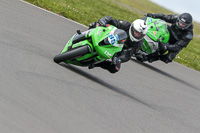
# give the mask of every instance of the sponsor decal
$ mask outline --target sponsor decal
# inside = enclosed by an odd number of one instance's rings
[[[108,29],[111,30],[113,28],[109,26]]]
[[[152,19],[148,19],[150,24],[151,22],[152,24]]]
[[[115,36],[111,34],[110,34],[108,38],[108,41],[111,42],[109,43],[113,45],[116,44],[117,40]]]
[[[152,32],[155,34],[153,35],[157,35],[157,31]]]
[[[99,29],[98,33],[99,37],[100,35],[101,37],[102,29]]]
[[[106,55],[110,58],[112,56],[107,50],[103,53]]]
[[[157,38],[151,31],[150,33],[156,40]]]

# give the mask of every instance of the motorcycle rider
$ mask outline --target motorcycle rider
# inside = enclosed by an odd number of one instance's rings
[[[96,22],[90,24],[89,29],[92,28],[94,28],[98,25],[102,26],[106,26],[108,24],[112,25],[118,28],[123,30],[127,33],[128,37],[125,42],[122,51],[115,56],[114,57],[112,60],[113,61],[105,61],[98,64],[94,64],[91,66],[89,66],[89,69],[96,67],[100,67],[104,69],[106,69],[111,73],[115,73],[119,71],[122,63],[129,61],[132,55],[141,49],[141,47],[143,43],[143,37],[146,35],[147,31],[147,26],[144,20],[140,19],[136,19],[132,24],[130,22],[123,20],[117,20],[111,17],[111,16],[107,16],[105,17],[100,19]]]
[[[165,62],[165,63],[172,62],[172,61],[181,50],[189,44],[189,43],[193,38],[193,31],[192,16],[188,13],[183,13],[179,15],[171,15],[157,14],[149,13],[148,12],[147,17],[158,18],[163,20],[169,23],[171,23],[171,26],[168,26],[168,29],[170,33],[170,37],[169,42],[165,44],[163,43],[160,45],[162,46],[161,48],[165,50],[168,50],[168,52],[166,55],[158,56],[149,56],[148,59],[149,62],[152,62],[160,59],[161,60]]]

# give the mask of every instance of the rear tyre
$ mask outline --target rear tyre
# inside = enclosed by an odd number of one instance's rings
[[[84,55],[90,53],[90,49],[88,45],[87,45],[80,47],[73,50],[69,51],[66,52],[55,56],[54,58],[54,62],[59,63],[73,58]]]

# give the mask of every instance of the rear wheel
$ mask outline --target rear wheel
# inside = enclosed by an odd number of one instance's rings
[[[54,58],[54,62],[59,63],[73,58],[84,55],[90,53],[90,49],[88,45],[87,45],[80,47],[73,50],[69,51],[66,52],[55,56]]]

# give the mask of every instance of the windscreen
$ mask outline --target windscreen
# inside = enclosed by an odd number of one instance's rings
[[[157,29],[157,31],[161,31],[162,33],[162,30],[165,30],[165,32],[168,32],[167,27],[167,23],[166,22],[162,20],[159,20],[155,22],[154,23]]]

